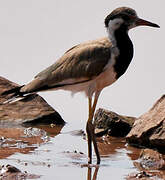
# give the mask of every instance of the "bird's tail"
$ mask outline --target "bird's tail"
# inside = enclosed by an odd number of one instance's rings
[[[16,87],[3,92],[2,92],[1,96],[4,96],[11,95],[7,100],[2,103],[3,104],[12,103],[20,100],[25,98],[25,95],[28,94],[20,91],[20,89],[24,86],[18,86],[20,87]]]
[[[3,92],[2,93],[1,95],[3,96],[4,95],[9,95],[10,94],[14,97],[18,96],[22,96],[26,93],[20,92],[20,89],[25,85],[17,87],[16,87]]]

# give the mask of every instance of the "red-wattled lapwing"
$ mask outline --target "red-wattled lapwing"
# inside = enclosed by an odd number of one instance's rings
[[[73,93],[83,91],[88,98],[89,104],[89,114],[87,122],[86,128],[88,139],[88,164],[92,163],[92,143],[93,143],[95,152],[97,157],[97,164],[100,164],[100,157],[95,137],[94,130],[94,125],[92,121],[99,95],[103,88],[110,85],[116,81],[120,76],[124,74],[130,63],[132,59],[133,55],[133,45],[128,35],[128,31],[133,28],[137,26],[146,26],[159,27],[158,25],[144,20],[139,18],[134,10],[130,8],[126,7],[122,7],[116,9],[109,14],[105,19],[105,25],[108,35],[108,37],[103,38],[83,43],[73,47],[64,53],[62,57],[52,65],[43,71],[38,74],[31,82],[23,86],[4,92],[3,94],[9,94],[13,93],[14,96],[22,96],[30,93],[43,91],[50,90],[56,90],[60,89],[72,91]]]

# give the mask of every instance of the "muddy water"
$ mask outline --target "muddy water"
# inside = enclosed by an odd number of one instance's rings
[[[103,141],[102,139],[98,139],[98,144],[102,159],[101,164],[99,168],[93,167],[89,168],[84,166],[87,162],[87,143],[82,131],[81,130],[69,131],[63,130],[63,128],[59,126],[48,126],[26,127],[6,127],[2,126],[4,127],[0,127],[0,147],[0,157],[1,159],[0,164],[9,164],[17,167],[22,171],[26,171],[29,173],[37,175],[41,175],[40,179],[47,180],[53,180],[51,179],[62,180],[68,179],[75,180],[90,180],[94,179],[101,180],[116,180],[125,179],[126,176],[132,172],[136,172],[137,171],[132,162],[137,159],[139,155],[140,150],[129,146],[126,144],[124,139],[120,138],[107,138]],[[94,155],[94,163],[97,161]]]

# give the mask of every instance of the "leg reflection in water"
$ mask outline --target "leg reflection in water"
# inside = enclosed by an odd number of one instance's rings
[[[99,168],[99,166],[95,166],[97,167],[88,167],[88,169],[87,180],[97,180],[97,176]],[[94,174],[93,175],[93,179],[92,176],[92,168],[95,168]]]

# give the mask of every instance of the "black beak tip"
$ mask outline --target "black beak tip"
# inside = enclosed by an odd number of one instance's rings
[[[153,27],[160,28],[160,26],[156,24],[153,24]]]

